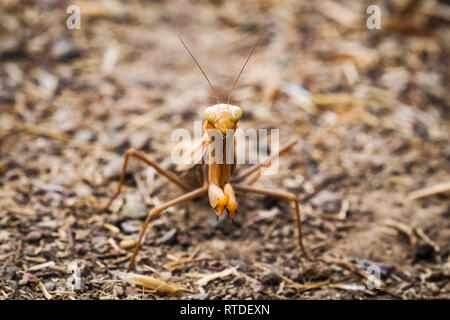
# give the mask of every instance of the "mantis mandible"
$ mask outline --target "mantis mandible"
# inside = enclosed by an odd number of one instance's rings
[[[289,200],[294,204],[296,216],[298,233],[298,242],[301,250],[305,257],[309,258],[302,243],[301,215],[298,197],[292,193],[259,188],[244,183],[249,177],[256,173],[259,177],[262,168],[270,165],[272,159],[285,153],[293,147],[298,141],[294,140],[282,147],[277,154],[273,154],[267,161],[255,164],[244,170],[239,174],[233,176],[234,164],[203,162],[199,165],[203,183],[196,188],[192,188],[176,174],[162,167],[141,152],[131,148],[126,152],[122,169],[120,181],[116,192],[106,206],[107,209],[121,192],[126,177],[127,167],[130,158],[136,158],[152,167],[160,174],[179,187],[185,194],[153,208],[149,212],[140,232],[139,238],[135,246],[128,268],[129,270],[134,268],[137,256],[149,223],[167,209],[208,194],[210,204],[219,218],[226,210],[231,220],[235,217],[238,207],[235,192],[260,194]],[[200,144],[194,147],[190,153],[199,152],[215,152],[210,148],[206,148],[211,142],[210,136],[206,132],[212,130],[216,130],[225,137],[229,131],[237,129],[238,123],[242,116],[242,108],[230,104],[231,95],[244,69],[263,36],[262,34],[253,47],[234,82],[233,86],[228,95],[227,103],[221,104],[214,88],[203,70],[181,37],[179,39],[194,61],[204,76],[216,97],[217,104],[206,108],[204,112],[205,119],[204,126],[205,133]],[[192,170],[195,166],[189,166],[185,168],[179,167],[179,171],[186,170]],[[227,155],[223,154],[224,160]]]

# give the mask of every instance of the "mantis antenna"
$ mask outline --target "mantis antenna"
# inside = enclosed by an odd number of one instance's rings
[[[246,60],[239,73],[228,96],[227,103],[228,106],[229,104],[233,90],[234,90],[237,83],[243,71],[247,64],[255,49],[256,48],[263,37],[264,35],[264,31],[260,36],[255,44],[252,49]]]
[[[182,39],[181,36],[178,36],[178,37],[183,45],[190,55],[202,73],[206,79],[212,90],[216,98],[217,102],[217,104],[220,104],[218,96],[216,91],[208,78],[202,68],[193,55],[185,43]]]

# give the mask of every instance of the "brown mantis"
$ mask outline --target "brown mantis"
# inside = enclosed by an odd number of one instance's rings
[[[148,226],[151,221],[165,210],[172,207],[208,194],[210,204],[219,218],[226,210],[231,220],[235,217],[238,205],[234,192],[261,194],[289,200],[294,203],[296,215],[298,234],[298,242],[304,256],[308,258],[302,242],[301,215],[298,197],[292,193],[259,188],[244,183],[251,175],[260,173],[261,169],[269,165],[275,156],[282,155],[293,147],[298,141],[292,141],[280,149],[278,153],[273,155],[266,161],[255,164],[242,171],[239,175],[232,176],[234,169],[234,164],[209,162],[203,162],[198,166],[202,179],[202,184],[196,188],[192,188],[173,172],[163,168],[157,163],[146,156],[141,152],[131,148],[126,152],[122,169],[120,181],[116,192],[108,203],[107,209],[120,193],[124,184],[128,162],[131,157],[136,158],[152,167],[160,174],[179,187],[185,194],[163,204],[155,207],[150,210],[140,232],[139,238],[135,246],[128,269],[134,268],[136,258]],[[230,104],[231,95],[245,67],[262,37],[261,35],[251,51],[234,82],[226,104],[221,104],[214,88],[202,68],[181,38],[180,40],[206,79],[217,99],[217,104],[205,109],[204,114],[205,118],[204,127],[205,133],[201,142],[191,153],[201,150],[206,150],[211,140],[206,132],[212,130],[226,136],[230,130],[235,130],[242,115],[242,108]],[[215,153],[214,149],[209,148],[209,153]],[[224,160],[226,156],[226,148],[224,148]],[[193,165],[185,169],[193,169]],[[228,147],[234,148],[234,145]]]

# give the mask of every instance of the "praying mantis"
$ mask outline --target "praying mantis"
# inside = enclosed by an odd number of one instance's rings
[[[298,142],[294,140],[279,149],[278,153],[271,155],[268,160],[252,165],[236,175],[233,175],[235,166],[229,163],[203,162],[199,165],[185,167],[180,170],[193,170],[197,167],[201,175],[202,184],[194,189],[173,172],[164,168],[141,152],[132,148],[126,151],[119,183],[116,191],[105,208],[109,208],[113,201],[120,195],[125,180],[129,159],[135,158],[154,168],[156,172],[163,176],[182,190],[184,194],[174,199],[153,208],[149,211],[146,219],[141,229],[140,234],[129,263],[128,270],[135,268],[136,259],[149,223],[167,209],[197,198],[207,195],[211,206],[215,211],[218,218],[226,211],[231,219],[235,218],[237,212],[238,204],[235,193],[251,193],[275,197],[287,200],[294,204],[296,216],[298,236],[298,243],[304,256],[309,259],[308,255],[304,248],[302,239],[301,214],[298,197],[293,193],[254,187],[249,184],[245,184],[246,179],[255,174],[259,175],[263,167],[269,166],[274,157],[283,155]],[[215,149],[207,147],[211,144],[211,137],[207,134],[212,130],[224,137],[232,130],[237,129],[238,123],[242,116],[242,108],[230,104],[231,95],[244,69],[264,35],[261,35],[251,50],[237,76],[229,93],[227,103],[220,103],[217,93],[204,71],[180,36],[179,39],[202,73],[216,97],[217,104],[206,108],[203,113],[205,117],[203,138],[198,146],[194,146],[190,153],[201,152],[211,152],[210,156],[214,156]],[[226,147],[222,158],[226,158]],[[226,146],[234,149],[234,144]]]

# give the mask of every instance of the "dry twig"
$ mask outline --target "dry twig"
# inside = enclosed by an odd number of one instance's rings
[[[434,195],[444,193],[450,192],[450,182],[444,182],[431,186],[427,187],[414,191],[409,194],[409,199],[414,200]]]

